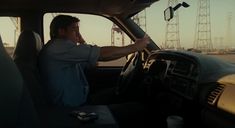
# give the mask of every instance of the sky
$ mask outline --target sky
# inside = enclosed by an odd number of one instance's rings
[[[227,44],[223,44],[223,47],[235,47],[235,36],[233,36],[235,33],[235,0],[210,0],[211,29],[211,36],[214,47],[220,47],[221,45],[218,40],[216,41],[215,39],[223,38],[225,43],[226,37],[226,33],[228,30],[227,25],[228,27],[228,15],[230,12],[232,16],[231,21],[230,29],[231,39],[233,43]],[[86,40],[93,44],[97,42],[102,42],[102,45],[110,45],[111,31],[112,23],[105,19],[99,18],[83,15],[77,15],[81,20],[80,26],[81,32]],[[168,0],[160,0],[152,5],[146,9],[147,32],[157,45],[161,45],[165,40],[166,27],[166,23],[164,19],[163,13],[167,5]],[[196,20],[197,12],[197,8],[198,0],[183,0],[191,6],[188,8],[181,8],[177,11],[179,11],[179,24],[180,40],[181,46],[188,48],[192,47],[194,41],[195,35]],[[10,18],[4,17],[0,17],[0,33],[4,42],[10,45],[14,45],[14,35],[15,27]],[[52,15],[45,15],[44,18],[46,21],[44,22],[45,26],[45,40],[49,40],[49,24],[52,18]],[[97,40],[97,36],[102,38],[99,40]],[[100,27],[103,30],[99,30]],[[105,35],[102,33],[107,33]]]
[[[231,35],[235,34],[235,7],[235,0],[210,0],[210,4],[211,26],[211,32],[212,42],[214,42],[214,38],[217,37],[225,37],[225,36],[227,29],[228,19],[227,21],[228,13],[230,12],[232,13],[231,30]],[[197,13],[198,0],[183,0],[186,2],[191,6],[187,8],[180,8],[179,11],[179,21],[180,41],[181,45],[187,47],[191,47],[193,44],[195,36],[196,21]],[[162,44],[160,43],[165,42],[166,24],[166,23],[163,19],[163,11],[166,7],[167,3],[167,1],[160,0],[159,2],[154,4],[154,8],[147,9],[148,15],[147,14],[148,18],[152,20],[147,20],[148,24],[152,24],[154,26],[148,26],[148,28],[155,28],[153,29],[148,29],[151,36],[155,41],[158,40],[157,44]],[[233,38],[232,39],[234,43],[235,43],[235,39],[234,36],[232,36]],[[233,43],[233,48],[235,45],[235,44],[234,45]],[[157,31],[160,30],[162,31]],[[217,45],[216,43],[215,46]]]

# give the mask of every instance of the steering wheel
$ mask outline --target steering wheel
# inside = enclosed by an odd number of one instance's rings
[[[135,52],[126,63],[123,68],[121,72],[117,83],[116,94],[120,96],[124,96],[128,95],[129,97],[129,93],[133,90],[137,88],[138,88],[137,85],[140,81],[140,79],[139,77],[143,68],[142,61],[142,56],[141,52]]]

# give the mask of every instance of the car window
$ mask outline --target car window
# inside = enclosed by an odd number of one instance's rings
[[[130,38],[119,28],[109,20],[103,17],[94,15],[82,14],[74,14],[68,13],[70,14],[62,13],[46,13],[44,16],[44,41],[45,43],[50,39],[49,34],[49,26],[54,16],[61,14],[64,14],[74,16],[79,18],[80,19],[79,26],[80,32],[87,43],[92,45],[103,46],[122,46],[129,45],[131,42]],[[117,60],[105,62],[100,62],[99,61],[98,66],[122,66],[124,65],[126,61],[126,57],[124,57]]]
[[[0,17],[0,33],[3,43],[3,44],[6,49],[6,50],[10,56],[12,56],[14,49],[16,45],[16,43],[18,39],[20,31],[20,18],[18,17]]]
[[[196,1],[194,0],[189,0],[185,1],[190,5],[188,8],[181,7],[176,11],[173,19],[168,22],[164,20],[164,10],[169,6],[175,7],[177,4],[182,2],[178,1],[170,1],[160,1],[156,2],[152,5],[146,9],[146,31],[158,46],[162,49],[189,50],[196,52],[200,52],[201,54],[205,54],[223,59],[227,61],[235,63],[235,26],[234,22],[235,18],[235,7],[234,9],[235,1],[233,0],[227,0],[223,1],[213,0],[209,1],[201,0]]]

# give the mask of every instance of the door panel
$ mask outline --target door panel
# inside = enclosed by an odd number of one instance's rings
[[[104,66],[100,66],[96,68],[88,71],[89,72],[86,72],[88,83],[89,81],[90,88],[90,92],[93,93],[98,91],[102,89],[108,88],[115,87],[121,71],[122,69],[122,67],[116,67]]]

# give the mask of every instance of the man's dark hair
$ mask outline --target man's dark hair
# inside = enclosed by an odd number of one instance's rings
[[[59,29],[65,29],[70,25],[72,24],[81,21],[77,18],[72,16],[66,15],[59,15],[55,17],[52,21],[50,25],[50,35],[51,39],[58,37],[58,33]]]

